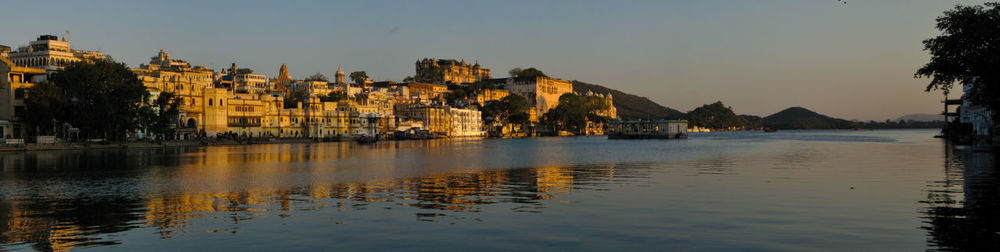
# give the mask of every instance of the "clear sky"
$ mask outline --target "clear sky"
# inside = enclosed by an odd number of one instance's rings
[[[494,77],[506,77],[510,68],[535,66],[553,77],[596,83],[649,98],[665,106],[684,111],[720,100],[739,113],[765,116],[791,106],[800,106],[845,119],[882,120],[912,113],[939,113],[941,94],[923,92],[927,79],[913,79],[913,72],[929,59],[920,41],[940,33],[934,29],[934,19],[956,4],[978,4],[984,1],[910,0],[850,0],[845,5],[835,0],[563,1],[102,1],[62,1],[16,0],[0,2],[0,44],[16,48],[44,33],[62,36],[71,29],[70,42],[75,49],[100,50],[133,67],[148,61],[161,48],[177,58],[218,70],[233,62],[273,77],[284,62],[295,79],[319,72],[332,76],[339,64],[348,72],[363,70],[376,80],[399,80],[414,73],[414,61],[423,58],[463,58],[493,70]]]

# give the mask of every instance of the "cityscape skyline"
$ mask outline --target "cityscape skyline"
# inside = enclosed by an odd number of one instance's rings
[[[235,63],[275,78],[280,64],[287,64],[294,78],[300,79],[319,71],[331,77],[339,64],[348,72],[365,70],[375,81],[400,80],[413,74],[413,62],[423,58],[465,59],[491,69],[495,78],[506,77],[507,70],[516,67],[536,67],[557,78],[593,83],[647,97],[659,104],[683,111],[720,100],[739,113],[766,116],[792,106],[801,106],[839,118],[883,121],[911,113],[940,113],[940,92],[922,92],[928,80],[912,78],[913,74],[929,57],[919,42],[938,33],[933,27],[935,16],[957,4],[978,4],[982,1],[906,1],[907,11],[893,9],[904,1],[840,3],[836,1],[769,1],[738,3],[718,1],[620,4],[587,2],[570,6],[560,2],[529,3],[445,2],[422,3],[392,2],[284,4],[270,3],[138,3],[108,1],[99,4],[67,2],[43,6],[33,2],[10,3],[12,9],[45,8],[51,12],[45,19],[32,19],[29,12],[15,12],[0,18],[0,22],[23,24],[10,27],[0,44],[17,48],[45,33],[64,37],[63,30],[72,31],[69,37],[74,49],[99,50],[135,68],[162,48],[179,59],[218,70]],[[112,17],[88,15],[100,9],[117,14]]]

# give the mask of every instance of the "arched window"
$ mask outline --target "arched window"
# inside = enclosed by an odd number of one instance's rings
[[[209,104],[207,105],[212,106],[213,104],[213,100],[211,99],[209,99]]]

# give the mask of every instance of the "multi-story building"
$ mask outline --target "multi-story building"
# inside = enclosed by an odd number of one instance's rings
[[[447,86],[443,85],[434,84],[426,83],[407,83],[406,85],[409,90],[410,94],[414,95],[425,96],[429,98],[434,98],[448,91]]]
[[[254,74],[253,70],[245,68],[238,68],[234,62],[229,69],[227,69],[220,73],[219,82],[219,86],[231,89],[234,93],[239,93],[262,94],[273,90],[272,89],[269,84],[270,82],[264,74]]]
[[[23,143],[23,139],[27,134],[28,125],[24,124],[23,120],[26,110],[24,102],[28,89],[34,85],[32,81],[37,76],[44,76],[46,73],[45,69],[18,66],[8,58],[0,54],[0,139],[4,143]]]
[[[501,89],[483,89],[485,90],[480,90],[475,93],[475,99],[478,104],[482,105],[486,105],[487,102],[494,101],[498,101],[503,99],[510,95],[509,91]]]
[[[440,106],[417,104],[397,104],[395,113],[399,120],[404,121],[420,121],[432,134],[443,135],[447,135],[451,132],[452,124],[452,118],[447,112],[445,108]]]
[[[205,88],[213,87],[213,70],[200,66],[192,67],[188,62],[177,59],[172,59],[168,53],[161,49],[157,55],[152,57],[149,64],[141,64],[139,68],[131,69],[138,77],[149,92],[152,100],[157,98],[160,94],[169,92],[179,99],[180,107],[180,121],[179,128],[199,128],[198,122],[203,122],[205,100],[203,94]]]
[[[71,49],[69,42],[64,38],[60,41],[57,36],[51,35],[40,35],[37,40],[29,42],[28,46],[19,47],[18,50],[10,53],[9,58],[15,65],[24,67],[41,68],[49,72],[57,71],[74,62],[84,61],[88,61],[106,58],[102,52],[75,50]]]
[[[991,129],[993,125],[992,118],[992,111],[988,108],[978,105],[971,101],[969,94],[976,84],[974,79],[964,84],[963,87],[963,95],[961,100],[962,102],[959,111],[959,121],[962,123],[971,125],[975,135],[980,136],[987,136],[991,134]]]
[[[559,97],[564,94],[573,92],[573,86],[571,82],[565,80],[547,77],[538,76],[536,77],[517,77],[493,79],[489,80],[497,85],[502,85],[504,89],[510,92],[524,97],[536,108],[536,112],[540,115],[555,107],[559,104]]]
[[[486,135],[483,129],[482,115],[481,111],[473,109],[463,109],[446,107],[445,112],[451,116],[450,120],[452,124],[448,135],[454,137],[481,137]]]
[[[419,82],[442,83],[453,83],[457,84],[468,83],[473,83],[482,80],[491,79],[490,69],[482,68],[477,62],[473,65],[467,64],[464,59],[460,61],[452,59],[423,59],[416,62],[416,74],[415,79]]]

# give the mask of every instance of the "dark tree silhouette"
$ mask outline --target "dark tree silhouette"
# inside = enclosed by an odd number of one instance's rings
[[[945,11],[943,16],[937,17],[937,29],[942,31],[942,35],[922,41],[926,51],[930,52],[931,60],[916,72],[915,77],[922,77],[933,78],[926,88],[926,91],[941,90],[946,95],[957,81],[965,85],[974,84],[967,95],[973,102],[996,111],[1000,108],[1000,2],[991,2],[983,5],[969,6],[958,5],[954,9]]]

